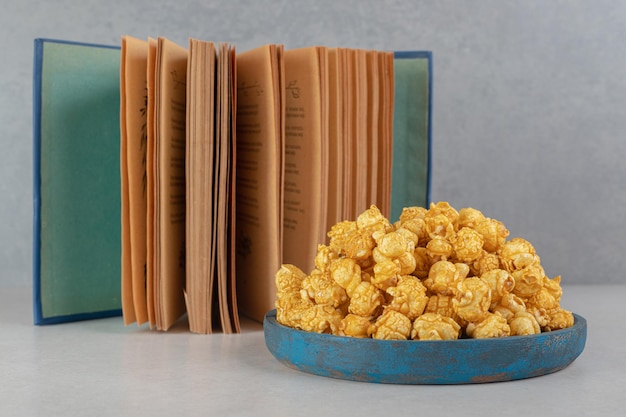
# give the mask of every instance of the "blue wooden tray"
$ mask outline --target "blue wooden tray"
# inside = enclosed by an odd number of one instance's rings
[[[264,330],[266,346],[275,358],[288,367],[316,375],[356,381],[399,384],[464,384],[507,381],[540,376],[558,371],[566,367],[580,355],[585,346],[587,326],[585,318],[575,314],[574,326],[566,329],[529,336],[516,336],[493,339],[462,339],[451,341],[386,341],[371,339],[362,339],[307,332],[286,327],[276,322],[276,313],[273,309],[264,317]]]

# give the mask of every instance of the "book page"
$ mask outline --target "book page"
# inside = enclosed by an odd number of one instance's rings
[[[322,189],[322,149],[320,81],[320,68],[318,47],[285,50],[286,104],[285,127],[284,223],[283,263],[294,264],[308,274],[313,268],[313,262],[319,240],[320,229],[324,226],[321,216],[322,210],[322,194],[326,194],[326,189]]]
[[[329,138],[329,98],[328,51],[328,47],[317,47],[319,67],[319,86],[320,108],[320,138],[321,142],[320,149],[320,185],[321,193],[319,197],[320,211],[320,223],[317,234],[317,240],[318,244],[324,244],[328,243],[327,232],[329,197],[328,179],[329,175],[329,149],[330,145]]]
[[[221,327],[224,333],[232,333],[233,329],[228,303],[229,266],[230,265],[229,216],[230,192],[232,168],[230,158],[232,134],[231,127],[232,107],[232,92],[231,88],[232,76],[232,65],[233,51],[230,45],[226,43],[220,43],[218,56],[217,105],[217,150],[216,154],[217,162],[216,170],[217,176],[217,216],[216,220],[217,232],[217,267],[218,295]]]
[[[367,84],[368,80],[367,73],[366,51],[359,49],[352,52],[354,62],[353,75],[356,83],[354,96],[355,102],[354,141],[355,169],[355,188],[353,196],[355,203],[355,217],[369,207],[367,199],[368,195],[368,142],[367,95]]]
[[[159,36],[157,48],[155,110],[156,138],[155,142],[156,196],[155,217],[156,227],[155,232],[156,256],[155,284],[157,300],[156,306],[157,328],[161,330],[168,330],[185,311],[183,293],[185,274],[185,137],[186,112],[185,108],[187,55],[187,49]]]
[[[190,332],[208,334],[212,332],[212,306],[215,271],[215,243],[213,231],[213,169],[215,137],[215,86],[216,52],[214,43],[193,39],[189,39],[189,57],[187,79],[187,129],[186,168],[187,172],[186,183],[186,289],[185,293]]]
[[[274,275],[280,267],[282,255],[281,228],[283,127],[281,81],[284,76],[284,66],[282,62],[282,46],[265,45],[237,55],[237,193],[236,229],[237,249],[237,289],[241,313],[261,322],[265,314],[274,307],[275,297]],[[292,164],[289,169],[296,169]]]
[[[150,329],[156,326],[155,307],[154,263],[155,243],[154,237],[155,229],[154,215],[155,205],[155,135],[155,66],[156,60],[157,40],[153,38],[148,38],[147,83],[147,139],[146,172],[147,194],[146,235],[146,291],[148,316]]]
[[[126,138],[126,162],[128,179],[128,194],[129,218],[128,225],[130,233],[132,292],[136,321],[139,326],[148,321],[146,298],[146,214],[147,210],[146,201],[147,194],[146,163],[147,131],[147,108],[146,73],[148,47],[147,42],[125,35],[122,40],[124,59],[124,88],[125,104],[124,115]]]
[[[328,120],[329,132],[328,163],[329,168],[328,175],[328,212],[325,229],[327,232],[335,224],[344,220],[343,206],[344,190],[343,184],[344,180],[343,171],[344,160],[343,147],[343,125],[344,121],[343,114],[344,109],[343,90],[343,63],[337,48],[330,48],[328,52]]]
[[[230,165],[228,183],[228,226],[227,233],[229,245],[228,250],[227,291],[227,301],[226,306],[222,306],[222,309],[227,311],[226,315],[230,321],[230,330],[234,333],[240,333],[241,329],[240,323],[236,282],[236,202],[237,144],[236,130],[237,118],[237,76],[236,45],[231,45],[229,49],[229,93],[230,101],[229,105],[230,123],[229,146],[229,161]]]
[[[356,211],[355,206],[355,199],[353,198],[355,187],[355,157],[354,124],[355,102],[354,92],[355,88],[355,81],[353,71],[354,64],[351,58],[351,50],[344,48],[339,48],[339,54],[342,64],[343,96],[344,100],[343,111],[343,173],[344,182],[343,183],[344,194],[343,207],[343,220],[354,220]]]
[[[126,92],[126,45],[123,39],[122,40],[120,63],[120,164],[121,186],[121,259],[121,301],[124,324],[127,325],[136,321],[133,299],[131,250],[130,237],[130,211],[128,178],[127,149],[128,136],[126,122],[127,97]]]
[[[389,218],[392,216],[391,209],[392,187],[392,172],[394,124],[394,92],[395,84],[393,52],[381,52],[378,57],[381,92],[381,108],[379,125],[380,149],[381,154],[379,168],[379,176],[381,179],[381,188],[378,200],[382,202],[380,209],[382,214]]]
[[[379,152],[379,120],[380,108],[379,94],[378,51],[368,50],[366,54],[367,82],[367,151],[368,164],[367,205],[375,204],[380,209],[384,202],[379,199],[378,191],[380,183],[379,171],[378,167],[380,155]]]

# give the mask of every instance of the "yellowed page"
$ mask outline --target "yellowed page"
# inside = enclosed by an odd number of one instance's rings
[[[355,80],[353,72],[354,63],[353,63],[351,50],[344,48],[340,48],[339,51],[342,63],[343,97],[344,97],[343,114],[343,177],[344,199],[343,220],[354,220],[356,211],[355,206],[355,201],[353,197],[355,188],[355,161],[354,118],[355,99],[354,95],[355,87]]]
[[[367,76],[367,123],[368,171],[367,206],[375,204],[380,208],[383,203],[378,197],[378,192],[380,180],[378,173],[379,156],[379,115],[381,110],[380,106],[379,93],[378,51],[369,50],[366,54]]]
[[[122,40],[124,47],[125,63],[124,67],[125,77],[125,97],[126,151],[127,161],[129,220],[132,276],[132,292],[136,321],[140,325],[148,321],[146,298],[146,194],[147,190],[146,175],[147,119],[146,121],[147,106],[146,73],[148,46],[146,41],[128,36],[124,36]]]
[[[331,227],[338,222],[344,220],[343,205],[344,194],[343,180],[344,182],[343,169],[344,162],[343,147],[343,108],[344,104],[343,99],[343,65],[339,52],[337,48],[330,48],[328,52],[328,90],[329,94],[328,117],[329,134],[328,161],[329,168],[328,175],[328,212],[325,230],[329,231]]]
[[[215,130],[214,126],[215,110],[215,69],[216,53],[214,43],[193,39],[189,39],[189,58],[187,78],[187,137],[186,160],[187,165],[186,198],[186,297],[190,331],[197,333],[208,334],[212,332],[212,305],[215,268],[215,246],[213,236],[213,153]]]
[[[228,220],[228,229],[227,231],[229,244],[228,251],[227,294],[227,306],[231,329],[232,333],[240,333],[241,329],[240,323],[236,283],[236,202],[237,144],[236,132],[237,116],[237,77],[236,46],[232,45],[229,52],[230,64],[229,72],[230,76],[229,89],[230,103],[230,124],[229,147],[230,154],[229,159],[230,165],[228,195],[229,193]]]
[[[122,39],[120,79],[120,164],[121,186],[121,234],[122,238],[121,247],[122,247],[121,260],[122,267],[121,272],[121,281],[122,311],[124,323],[127,325],[136,321],[133,301],[132,284],[132,270],[130,236],[130,209],[128,183],[127,144],[126,110],[128,106],[127,102],[128,100],[126,93],[126,44],[123,37]]]
[[[228,307],[228,296],[230,243],[228,239],[229,231],[229,209],[230,195],[229,191],[231,168],[230,156],[232,103],[231,89],[232,75],[232,53],[231,46],[226,43],[220,43],[218,55],[218,70],[217,91],[218,115],[216,129],[218,146],[216,156],[218,160],[217,171],[218,186],[217,191],[217,218],[216,222],[217,230],[217,267],[218,295],[221,327],[224,333],[232,333],[233,329]]]
[[[155,234],[156,246],[156,260],[157,268],[155,277],[157,293],[157,330],[168,330],[185,311],[183,292],[185,276],[185,163],[185,128],[186,118],[185,107],[186,83],[187,49],[159,36],[157,49],[156,88],[155,100],[156,148],[156,198],[155,219],[157,226]]]
[[[354,79],[356,80],[355,101],[356,106],[354,140],[355,138],[355,162],[356,166],[355,177],[355,191],[354,195],[355,203],[355,216],[368,208],[367,195],[368,197],[368,146],[367,141],[368,137],[367,120],[367,76],[366,51],[359,49],[353,51],[354,63]]]
[[[330,145],[329,138],[329,98],[328,51],[328,47],[318,47],[319,74],[320,86],[320,135],[321,145],[320,168],[320,184],[321,192],[319,198],[318,204],[320,204],[320,223],[317,233],[317,241],[319,244],[328,243],[327,233],[329,200],[329,190],[328,186],[329,180],[329,149]]]
[[[147,82],[147,134],[148,138],[147,145],[146,167],[147,197],[146,238],[147,242],[146,247],[147,251],[146,256],[146,291],[148,316],[150,329],[156,326],[155,307],[154,270],[154,247],[155,243],[154,238],[154,232],[155,224],[154,220],[155,178],[155,123],[155,67],[157,43],[157,39],[149,38],[148,41]]]
[[[391,210],[391,198],[393,138],[393,119],[394,89],[393,52],[381,52],[378,57],[381,92],[381,107],[379,127],[380,144],[379,173],[381,180],[381,187],[378,199],[381,203],[380,208],[382,214],[389,218]]]
[[[237,221],[237,288],[240,312],[260,322],[266,313],[273,308],[276,297],[274,276],[280,267],[282,258],[281,231],[282,171],[281,163],[283,146],[280,81],[283,76],[278,47],[274,45],[265,45],[237,55],[237,209],[236,213]],[[296,169],[292,164],[287,171]]]
[[[307,273],[313,269],[313,262],[317,249],[319,230],[324,225],[321,216],[321,195],[327,191],[322,189],[321,155],[322,149],[320,80],[319,54],[317,46],[285,51],[286,101],[285,128],[285,149],[284,222],[284,235],[283,262],[294,264]]]

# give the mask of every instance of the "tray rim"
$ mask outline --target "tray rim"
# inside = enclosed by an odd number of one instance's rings
[[[556,372],[570,365],[582,352],[586,343],[587,323],[586,318],[574,313],[574,325],[568,328],[526,336],[514,336],[486,339],[474,339],[468,338],[453,340],[420,341],[410,340],[380,340],[369,338],[358,338],[310,332],[285,326],[277,322],[275,308],[265,315],[263,324],[266,347],[275,358],[288,367],[308,373],[335,378],[367,382],[375,382],[401,384],[458,384],[507,381],[540,376]],[[417,357],[427,351],[438,352],[449,350],[453,353],[476,351],[481,352],[496,352],[496,357],[503,354],[499,352],[516,350],[537,351],[532,353],[541,355],[540,346],[546,346],[546,354],[552,353],[554,360],[546,366],[531,369],[536,365],[532,363],[527,371],[520,371],[514,375],[504,372],[494,372],[490,375],[441,377],[431,376],[422,378],[418,375],[398,375],[397,382],[393,375],[365,375],[361,372],[355,375],[327,367],[308,366],[309,364],[296,363],[298,359],[297,354],[279,352],[267,338],[276,331],[285,338],[295,338],[306,342],[310,345],[332,345],[332,349],[343,349],[342,344],[366,350],[382,348],[392,350],[412,350],[411,354]],[[313,352],[328,359],[328,353],[321,350]],[[526,357],[521,355],[511,359],[523,362]],[[567,342],[564,349],[561,345]],[[561,357],[563,352],[567,358]],[[557,353],[552,352],[556,347]]]

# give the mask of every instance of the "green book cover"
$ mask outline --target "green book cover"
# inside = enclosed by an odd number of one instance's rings
[[[391,219],[398,219],[404,207],[417,206],[428,208],[430,203],[431,147],[432,82],[432,54],[428,51],[402,51],[394,53],[394,84],[393,158],[392,173]]]
[[[36,324],[47,324],[117,315],[121,314],[120,276],[121,272],[120,173],[120,94],[120,48],[36,38],[35,43],[33,96],[34,156],[34,231],[33,270],[34,320]]]

